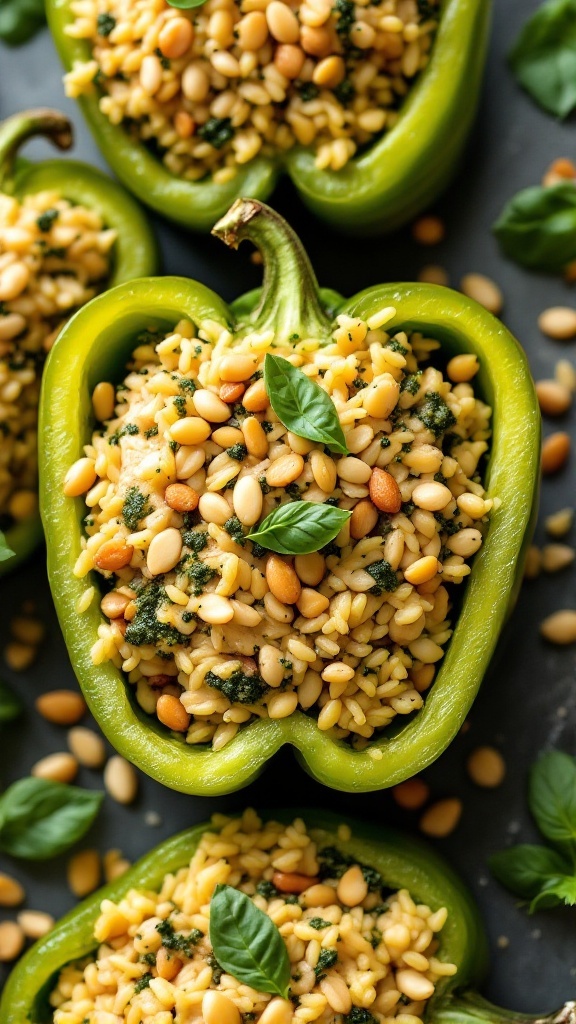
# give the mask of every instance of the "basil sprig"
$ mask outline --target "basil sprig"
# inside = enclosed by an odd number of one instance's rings
[[[576,108],[576,0],[546,0],[526,23],[510,55],[510,64],[519,82],[542,108],[553,115],[564,118]]]
[[[5,561],[14,556],[15,552],[10,548],[7,542],[4,534],[0,530],[0,562]]]
[[[167,0],[168,4],[173,7],[179,9],[186,10],[196,8],[202,6],[207,0]]]
[[[335,406],[329,395],[314,381],[284,358],[267,353],[264,365],[264,378],[266,389],[272,408],[282,423],[291,431],[299,437],[326,445],[333,451],[345,455],[347,451],[344,435]]]
[[[85,835],[96,817],[103,798],[103,793],[33,777],[19,780],[8,788],[0,798],[0,850],[15,857],[33,860],[43,860],[59,855]]]
[[[46,19],[44,7],[44,0],[0,0],[0,39],[9,44],[15,46],[24,43],[34,36],[39,29],[45,24]]]
[[[516,895],[529,902],[529,912],[561,904],[576,905],[576,758],[560,752],[551,752],[540,759],[532,768],[529,784],[529,807],[541,834],[548,841],[547,845],[520,844],[499,852],[490,858],[490,867],[495,877]]]
[[[260,992],[266,992],[287,998],[290,979],[290,964],[287,949],[277,927],[266,914],[257,907],[248,896],[231,886],[218,884],[210,904],[210,922],[209,935],[215,958],[223,969],[239,981]]]
[[[561,273],[567,265],[576,259],[576,186],[569,181],[549,187],[532,187],[522,190],[507,203],[493,229],[503,251],[507,256],[526,268],[551,273]]]
[[[336,537],[352,513],[329,505],[306,501],[295,501],[277,507],[265,518],[256,531],[248,535],[248,539],[268,549],[284,555],[306,554],[317,551]]]
[[[18,717],[23,708],[20,698],[11,690],[3,680],[0,680],[0,725],[11,721]]]

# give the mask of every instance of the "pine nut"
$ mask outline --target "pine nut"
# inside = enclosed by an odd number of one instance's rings
[[[279,0],[273,0],[268,5],[266,9],[266,19],[270,33],[278,42],[291,44],[298,42],[300,31],[300,26],[297,17],[287,4]]]
[[[26,616],[18,616],[10,621],[10,630],[14,638],[24,643],[28,643],[34,645],[39,645],[44,638],[46,630],[44,624],[38,620],[30,618]]]
[[[327,493],[331,493],[334,489],[336,485],[337,475],[337,469],[333,459],[322,452],[315,450],[310,454],[310,463],[314,479],[320,488]]]
[[[209,492],[205,492],[200,497],[198,506],[201,517],[207,523],[212,523],[221,526],[230,518],[231,510],[229,505],[225,498],[221,495]]]
[[[395,977],[395,985],[402,994],[413,1000],[424,1000],[430,998],[434,992],[434,983],[427,978],[421,973],[415,970],[409,969],[397,971]]]
[[[243,397],[242,403],[245,409],[249,412],[264,412],[268,407],[268,397],[266,391],[265,384],[263,379],[259,379],[249,386]],[[282,0],[276,0],[280,3]]]
[[[369,485],[370,499],[377,508],[386,513],[393,514],[400,510],[402,502],[400,490],[396,481],[392,475],[385,470],[377,467],[372,470]]]
[[[327,731],[335,726],[339,720],[343,707],[341,699],[336,698],[328,701],[323,707],[318,716],[317,724],[320,731]]]
[[[278,871],[274,871],[272,879],[273,884],[280,892],[294,894],[299,894],[308,889],[312,885],[318,883],[318,878],[294,872],[290,873]]]
[[[191,63],[185,69],[182,75],[181,83],[184,96],[192,102],[201,103],[206,99],[210,88],[210,80],[208,75],[202,66],[198,63]]]
[[[376,526],[378,519],[378,512],[376,508],[370,500],[366,499],[361,501],[353,508],[349,523],[350,534],[353,539],[361,539],[370,534]]]
[[[30,271],[27,265],[22,262],[16,262],[7,266],[0,274],[0,301],[8,302],[17,298],[24,290],[27,286],[30,278]]]
[[[479,364],[477,356],[473,354],[468,353],[455,356],[447,363],[447,372],[449,379],[455,383],[462,383],[470,381],[477,373],[479,369]]]
[[[363,405],[369,416],[378,419],[387,419],[395,408],[397,404],[399,395],[399,383],[390,375],[385,375],[385,379],[379,382],[377,385],[366,388],[363,397]]]
[[[456,798],[449,798],[438,801],[429,807],[420,820],[420,829],[427,835],[439,838],[447,837],[457,826],[462,813],[462,802]]]
[[[282,456],[273,462],[266,473],[266,480],[271,487],[284,487],[293,482],[300,476],[304,469],[304,459],[299,455],[295,453]]]
[[[226,598],[216,594],[209,593],[203,595],[201,602],[198,608],[198,615],[205,622],[216,625],[223,624],[232,620],[234,616],[234,609],[230,601]]]
[[[159,33],[158,40],[159,47],[163,55],[170,59],[177,59],[183,56],[192,44],[194,35],[193,27],[190,21],[184,17],[176,17],[166,22]]]
[[[219,376],[222,381],[236,383],[245,381],[252,376],[256,369],[256,361],[250,356],[239,353],[237,354],[224,356],[219,362],[218,367]]]
[[[134,552],[134,548],[126,544],[122,541],[110,540],[101,545],[94,558],[95,565],[99,568],[104,570],[115,571],[129,564]]]
[[[576,642],[576,611],[569,609],[564,609],[556,612],[547,617],[541,624],[540,629],[541,635],[550,642],[559,645],[567,645]]]
[[[201,444],[210,436],[211,430],[210,424],[202,417],[185,417],[176,421],[170,428],[170,436],[179,444],[195,446]]]
[[[360,459],[348,456],[340,459],[336,465],[337,474],[342,480],[356,484],[366,484],[372,475],[372,468]]]
[[[327,1000],[332,1009],[338,1014],[348,1014],[352,1007],[352,1001],[349,989],[344,979],[336,971],[328,971],[319,983],[320,990]]]
[[[290,80],[294,80],[300,75],[305,59],[305,53],[299,46],[292,44],[280,44],[277,48],[274,57],[274,63],[280,73]]]
[[[199,501],[199,495],[194,489],[187,485],[180,483],[169,485],[166,490],[164,496],[167,505],[176,511],[182,513],[193,511],[197,508]]]
[[[138,777],[135,770],[131,764],[119,755],[114,755],[108,761],[105,767],[103,781],[108,794],[117,802],[124,805],[129,805],[136,799],[138,788]]]
[[[465,528],[449,538],[446,545],[450,551],[463,557],[469,557],[476,553],[482,544],[482,535],[479,530],[472,528]]]
[[[541,569],[541,554],[539,548],[533,545],[531,545],[528,549],[526,557],[524,572],[524,578],[529,580],[537,578],[539,576]]]
[[[495,788],[503,782],[506,772],[506,766],[503,758],[499,751],[489,746],[481,746],[472,752],[467,761],[467,770],[473,782],[479,786],[486,788]]]
[[[537,381],[535,387],[537,396],[541,411],[544,415],[555,416],[561,416],[569,409],[572,401],[572,395],[569,389],[555,380],[550,379]]]
[[[336,905],[337,901],[336,890],[332,887],[326,884],[319,883],[312,885],[303,891],[301,902],[304,907],[320,907],[325,908],[329,906]]]
[[[342,57],[333,54],[321,60],[315,67],[312,77],[314,83],[322,88],[333,89],[337,87],[344,79],[346,72],[346,67]]]
[[[66,474],[63,486],[63,492],[66,497],[77,497],[87,492],[94,484],[96,480],[96,474],[94,460],[86,457],[77,460],[70,468]]]
[[[280,663],[283,656],[282,651],[270,644],[264,644],[260,650],[258,658],[259,671],[264,681],[270,686],[275,688],[280,686],[284,678],[284,665]]]
[[[561,359],[556,363],[555,370],[555,380],[564,386],[572,393],[576,392],[576,367],[568,359]]]
[[[542,550],[542,567],[545,572],[557,572],[567,567],[573,563],[576,553],[574,549],[568,545],[556,544],[550,544],[544,546]]]
[[[55,919],[48,913],[32,910],[23,910],[17,916],[17,921],[25,935],[29,939],[36,941],[44,936],[54,928]]]
[[[562,537],[566,535],[571,528],[574,517],[574,508],[564,508],[552,514],[545,519],[545,526],[546,530],[551,536],[558,537]]]
[[[542,447],[541,465],[543,474],[548,475],[558,472],[565,464],[568,459],[570,452],[570,438],[568,434],[564,432],[557,432],[548,436],[544,441]]]
[[[190,722],[190,716],[186,711],[178,698],[169,694],[162,694],[158,700],[156,707],[156,714],[161,723],[165,725],[170,730],[178,732],[184,732],[188,729]]]
[[[473,519],[480,519],[486,514],[487,510],[485,500],[476,495],[468,492],[466,492],[457,498],[457,506],[467,515]]]
[[[99,885],[101,877],[101,867],[99,853],[94,849],[87,849],[78,852],[68,861],[67,870],[67,879],[69,888],[78,899],[83,898],[95,890]]]
[[[24,888],[16,879],[11,876],[4,873],[0,873],[0,906],[5,907],[13,907],[18,906],[24,902],[26,895]]]
[[[228,404],[233,404],[240,401],[245,390],[244,384],[238,383],[224,383],[220,386],[219,393],[219,398]]]
[[[417,485],[412,492],[412,501],[419,507],[429,511],[439,511],[445,507],[452,499],[452,494],[448,487],[438,482],[425,482]]]
[[[231,447],[236,444],[242,444],[245,440],[243,432],[237,428],[225,426],[218,428],[212,432],[212,440],[222,448],[226,448]]]
[[[14,492],[9,500],[8,511],[11,516],[18,521],[29,518],[36,513],[38,506],[38,497],[36,493],[32,491],[23,489]]]
[[[36,709],[46,720],[59,725],[74,725],[85,715],[87,710],[85,702],[81,694],[74,691],[64,689],[51,691],[43,694],[36,699],[35,704]]]
[[[241,1024],[241,1018],[240,1013],[235,1004],[222,993],[214,990],[207,990],[204,995],[202,1001],[202,1015],[204,1024]]]
[[[147,553],[147,568],[153,576],[163,574],[173,569],[180,559],[182,548],[182,538],[179,530],[173,527],[169,527],[153,537]]]
[[[358,864],[353,864],[339,879],[336,892],[340,902],[349,907],[354,907],[359,905],[366,897],[368,893],[368,886],[361,869]]]
[[[368,49],[372,47],[376,37],[376,33],[373,27],[364,21],[357,21],[352,26],[350,30],[350,40],[353,46],[363,49]]]
[[[412,226],[412,234],[415,241],[422,245],[430,246],[438,244],[445,238],[445,224],[436,216],[429,215],[419,218]]]
[[[31,770],[31,775],[40,778],[65,783],[72,783],[76,777],[78,769],[78,763],[72,754],[65,752],[58,752],[46,756],[35,763]]]
[[[226,9],[218,9],[210,17],[208,28],[208,35],[217,42],[222,49],[226,49],[234,44],[234,37],[233,30],[234,26],[232,12]]]
[[[557,340],[570,340],[576,336],[576,310],[569,307],[556,306],[558,307],[551,307],[543,311],[538,318],[538,325],[543,334]]]
[[[503,296],[500,288],[494,281],[484,275],[476,273],[470,273],[463,277],[461,283],[461,290],[466,295],[479,303],[495,315],[497,315],[502,311],[503,305]]]
[[[243,17],[237,25],[236,28],[239,44],[243,50],[256,51],[263,47],[267,40],[268,36],[268,26],[265,15],[260,11],[252,11]]]
[[[262,513],[263,499],[262,491],[257,479],[253,476],[240,478],[234,488],[233,495],[233,504],[234,510],[240,522],[247,526],[251,526],[257,523]]]
[[[437,573],[441,570],[441,564],[435,556],[424,556],[411,564],[404,572],[405,579],[414,586],[418,586],[434,578]]]
[[[301,581],[308,586],[313,587],[319,585],[323,578],[326,570],[325,559],[318,551],[304,555],[297,555],[294,563],[297,574]]]
[[[142,88],[149,96],[153,96],[159,90],[162,83],[163,72],[161,63],[157,55],[153,54],[148,54],[143,58],[140,71],[140,84]]]
[[[109,619],[113,619],[122,617],[127,606],[130,602],[130,597],[113,590],[104,595],[100,603],[100,607],[103,614],[106,615]]]
[[[94,415],[97,421],[104,422],[112,418],[114,414],[115,404],[115,390],[113,385],[109,382],[99,382],[95,387],[92,396],[92,403]]]
[[[298,694],[293,690],[292,692],[279,692],[275,693],[268,699],[267,708],[270,719],[276,720],[288,717],[296,710],[298,703]]]
[[[267,584],[273,596],[283,604],[295,604],[299,599],[301,592],[301,585],[295,570],[277,554],[270,554],[267,559],[265,572]]]
[[[332,46],[331,36],[326,27],[314,27],[302,25],[300,32],[300,43],[305,52],[319,58],[325,58],[330,54]]]
[[[176,452],[174,462],[177,478],[181,480],[188,480],[201,470],[204,465],[206,457],[206,453],[203,447],[183,446]]]
[[[14,642],[10,642],[6,647],[4,651],[4,657],[7,664],[13,671],[23,671],[31,665],[34,661],[37,653],[35,648],[30,645]]]
[[[417,277],[417,281],[444,286],[449,286],[449,275],[445,268],[439,265],[430,264],[422,267]]]
[[[93,769],[102,768],[106,758],[106,750],[103,738],[89,728],[79,726],[69,730],[67,738],[68,745],[71,752],[82,766]]]
[[[259,1024],[290,1024],[293,1020],[293,1005],[287,1000],[275,996],[267,1005],[259,1017]]]
[[[329,683],[340,683],[349,681],[355,676],[355,669],[343,662],[332,662],[322,671],[321,676],[323,680]]]
[[[418,778],[413,778],[399,784],[392,789],[392,795],[396,803],[405,809],[414,810],[421,808],[426,802],[429,796],[429,786],[422,780]]]
[[[242,433],[244,441],[250,455],[260,459],[264,458],[268,452],[268,442],[266,434],[258,420],[253,415],[245,419],[242,424]]]
[[[161,946],[156,955],[156,967],[159,977],[169,981],[173,980],[182,968],[183,964],[182,960],[172,952]]]
[[[5,963],[15,960],[20,954],[24,948],[25,938],[22,928],[15,922],[7,920],[0,923],[0,962]]]
[[[229,406],[218,397],[214,392],[204,389],[199,389],[194,392],[193,401],[195,409],[199,416],[211,423],[214,422],[218,423],[227,421],[230,416],[230,411]]]
[[[319,615],[327,609],[329,605],[329,598],[312,589],[303,588],[297,603],[298,610],[307,618],[314,618]]]

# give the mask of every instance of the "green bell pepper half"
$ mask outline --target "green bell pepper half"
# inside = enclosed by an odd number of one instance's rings
[[[113,125],[99,108],[100,93],[95,85],[93,94],[80,97],[79,103],[101,151],[119,179],[143,201],[170,218],[194,230],[207,232],[238,196],[250,196],[264,201],[272,192],[279,174],[285,169],[307,206],[317,215],[346,233],[367,236],[393,230],[429,205],[447,185],[456,168],[474,118],[480,92],[489,28],[491,0],[443,0],[438,28],[429,63],[410,90],[395,126],[339,171],[317,169],[313,149],[298,146],[271,159],[260,155],[239,170],[233,181],[218,185],[208,179],[195,183],[175,177],[146,146],[130,136],[122,125]],[[47,14],[52,34],[66,70],[71,70],[75,63],[92,59],[90,42],[66,35],[66,27],[73,21],[72,0],[47,0]]]
[[[331,292],[319,291],[307,255],[292,229],[273,210],[253,200],[239,200],[213,232],[233,246],[246,237],[259,247],[264,261],[264,282],[258,303],[252,294],[229,307],[203,284],[176,277],[135,281],[94,299],[74,316],[59,337],[48,360],[41,399],[41,504],[48,549],[48,568],[53,595],[72,664],[94,717],[118,751],[169,788],[200,795],[223,795],[249,784],[282,745],[292,744],[305,768],[323,784],[345,791],[371,791],[392,786],[424,769],[447,748],[468,714],[520,585],[525,551],[532,530],[539,473],[540,414],[525,355],[507,329],[485,309],[458,292],[428,284],[387,284],[369,288],[346,302]],[[493,436],[486,478],[487,491],[502,502],[491,514],[487,536],[467,582],[453,637],[423,707],[410,720],[374,737],[366,750],[356,751],[319,730],[315,720],[299,711],[282,720],[260,719],[249,724],[219,751],[186,744],[138,708],[121,671],[109,663],[93,666],[90,654],[102,617],[96,600],[81,617],[75,607],[88,582],[72,575],[82,536],[83,500],[64,498],[61,485],[68,467],[79,457],[93,430],[90,395],[99,380],[121,380],[138,332],[152,325],[168,331],[184,316],[197,323],[207,317],[228,326],[237,333],[274,328],[277,338],[289,339],[296,331],[301,337],[330,338],[334,303],[339,311],[366,319],[384,307],[393,306],[398,310],[386,330],[422,330],[441,340],[446,356],[469,351],[479,356],[478,389],[493,408]],[[382,752],[378,761],[370,754],[372,749]]]
[[[537,1019],[544,1024],[569,1020],[570,1004],[556,1014],[537,1018],[500,1009],[488,1003],[472,989],[482,981],[487,965],[487,942],[477,908],[463,883],[437,854],[423,844],[398,832],[350,820],[352,838],[344,841],[338,837],[338,827],[343,818],[323,811],[284,811],[264,815],[288,823],[296,816],[302,816],[319,847],[334,846],[379,871],[386,886],[395,891],[405,887],[416,901],[436,909],[447,907],[448,917],[440,936],[439,958],[457,965],[457,973],[440,981],[427,1007],[425,1019],[428,1024],[523,1024]],[[8,979],[0,1005],[0,1024],[48,1024],[52,1017],[47,998],[59,970],[70,961],[95,953],[94,929],[102,900],[120,901],[131,889],[158,890],[165,875],[186,866],[209,825],[205,823],[183,832],[165,841],[145,856],[116,881],[95,893],[65,916],[46,937],[37,942],[20,961]]]
[[[85,164],[70,160],[52,160],[36,163],[17,159],[19,147],[33,136],[44,136],[61,150],[69,150],[73,140],[71,123],[65,115],[53,110],[33,109],[14,115],[0,124],[0,192],[21,200],[26,196],[45,191],[55,191],[68,201],[99,211],[107,227],[116,229],[118,237],[113,250],[113,265],[109,283],[112,286],[156,271],[157,264],[156,243],[143,211],[121,187],[99,171]],[[42,526],[39,512],[29,519],[13,524],[5,533],[7,544],[16,554],[0,563],[0,576],[9,572],[29,556],[42,540]]]

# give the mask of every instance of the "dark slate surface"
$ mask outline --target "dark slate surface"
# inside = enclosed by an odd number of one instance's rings
[[[464,800],[464,816],[455,834],[436,845],[471,886],[483,912],[490,938],[493,962],[483,993],[501,1005],[533,1013],[549,1010],[576,995],[575,911],[570,909],[542,912],[531,918],[491,879],[485,860],[491,852],[515,841],[534,841],[537,837],[526,808],[526,771],[539,752],[556,746],[576,755],[575,650],[544,647],[537,634],[541,617],[574,601],[574,573],[569,571],[528,584],[523,591],[499,652],[471,714],[469,729],[426,774],[435,796],[458,795]],[[527,349],[535,377],[552,376],[556,360],[567,355],[575,360],[574,347],[542,338],[535,321],[546,306],[573,302],[571,290],[561,282],[529,274],[502,260],[489,229],[505,200],[520,188],[538,181],[552,157],[574,154],[574,124],[559,124],[539,111],[517,87],[505,66],[505,55],[527,14],[537,7],[537,0],[502,0],[496,6],[483,101],[468,155],[457,181],[436,208],[447,224],[446,242],[430,252],[414,245],[407,229],[394,236],[365,243],[343,239],[318,223],[303,209],[287,182],[279,190],[274,201],[304,238],[321,282],[348,294],[383,280],[412,280],[425,262],[440,262],[449,269],[454,284],[468,271],[485,272],[500,282],[506,295],[505,320]],[[207,818],[212,811],[239,808],[244,804],[321,806],[416,830],[416,816],[399,810],[388,793],[344,796],[313,783],[285,750],[250,789],[221,800],[191,798],[168,791],[143,776],[138,802],[124,809],[107,797],[100,819],[86,841],[103,849],[118,845],[131,860],[173,832]],[[39,756],[66,747],[63,730],[45,723],[31,709],[34,698],[46,689],[75,685],[39,558],[33,571],[22,570],[0,585],[0,649],[6,641],[10,614],[27,598],[33,595],[49,625],[49,636],[34,667],[24,674],[3,673],[31,708],[18,726],[5,731],[0,771],[4,785],[24,775]],[[0,45],[0,117],[28,106],[50,103],[69,112],[76,128],[75,156],[101,166],[102,162],[74,104],[63,98],[59,65],[47,31],[22,50],[10,51]],[[230,299],[259,281],[246,253],[230,254],[215,240],[192,236],[152,216],[160,238],[165,270],[197,277]],[[26,886],[29,906],[61,914],[74,903],[65,883],[65,859],[34,866],[2,858],[2,868],[16,875]],[[496,792],[477,790],[463,771],[467,753],[480,743],[496,744],[504,751],[509,768],[505,784]],[[542,515],[574,502],[574,474],[569,471],[542,486]],[[78,782],[89,787],[101,787],[101,776],[83,769]],[[158,811],[162,824],[152,828],[144,822],[147,811]],[[33,155],[47,155],[46,145],[30,146]],[[565,426],[574,433],[574,413]],[[558,427],[545,423],[545,432]]]

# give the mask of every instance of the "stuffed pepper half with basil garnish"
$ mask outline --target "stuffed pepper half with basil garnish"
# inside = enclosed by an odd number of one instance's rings
[[[37,421],[41,371],[47,354],[62,324],[71,314],[105,288],[154,271],[156,264],[155,242],[140,209],[122,189],[99,172],[81,163],[59,160],[33,164],[16,159],[19,147],[31,136],[45,136],[61,149],[68,149],[72,142],[71,122],[57,111],[31,110],[13,116],[0,125],[0,528],[5,536],[0,548],[0,575],[16,566],[39,542],[42,535],[37,496]]]
[[[209,0],[195,5],[146,0],[130,5],[121,0],[48,0],[47,9],[53,36],[67,70],[67,94],[78,98],[99,146],[119,178],[145,202],[171,218],[194,229],[207,231],[242,194],[265,200],[283,169],[289,174],[306,204],[318,215],[348,233],[373,234],[398,227],[435,199],[453,174],[473,120],[481,84],[491,3],[487,0],[306,0],[296,8],[283,0],[267,4],[233,0]]]
[[[26,954],[9,979],[0,1006],[0,1024],[96,1024],[100,1022],[167,1024],[172,1020],[210,1024],[387,1024],[397,1018],[401,1024],[528,1024],[537,1018],[492,1006],[473,990],[486,970],[486,941],[476,908],[465,888],[448,866],[430,850],[403,835],[347,821],[321,812],[283,813],[280,820],[263,820],[250,808],[234,819],[222,815],[162,843],[120,878],[82,903]],[[574,1003],[568,1003],[555,1014],[538,1018],[541,1024],[570,1024],[574,1019]]]
[[[96,719],[118,750],[164,784],[190,793],[223,794],[248,783],[282,744],[292,744],[312,775],[336,789],[362,791],[394,785],[431,763],[455,736],[470,708],[519,585],[539,471],[539,412],[524,355],[507,330],[485,310],[461,295],[432,285],[381,285],[345,301],[330,291],[319,291],[306,254],[293,232],[275,212],[253,200],[239,200],[214,231],[231,246],[249,238],[262,251],[264,287],[229,307],[203,285],[177,277],[133,282],[95,300],[69,323],[50,356],[42,398],[43,444],[43,509],[52,589],[73,666]]]

